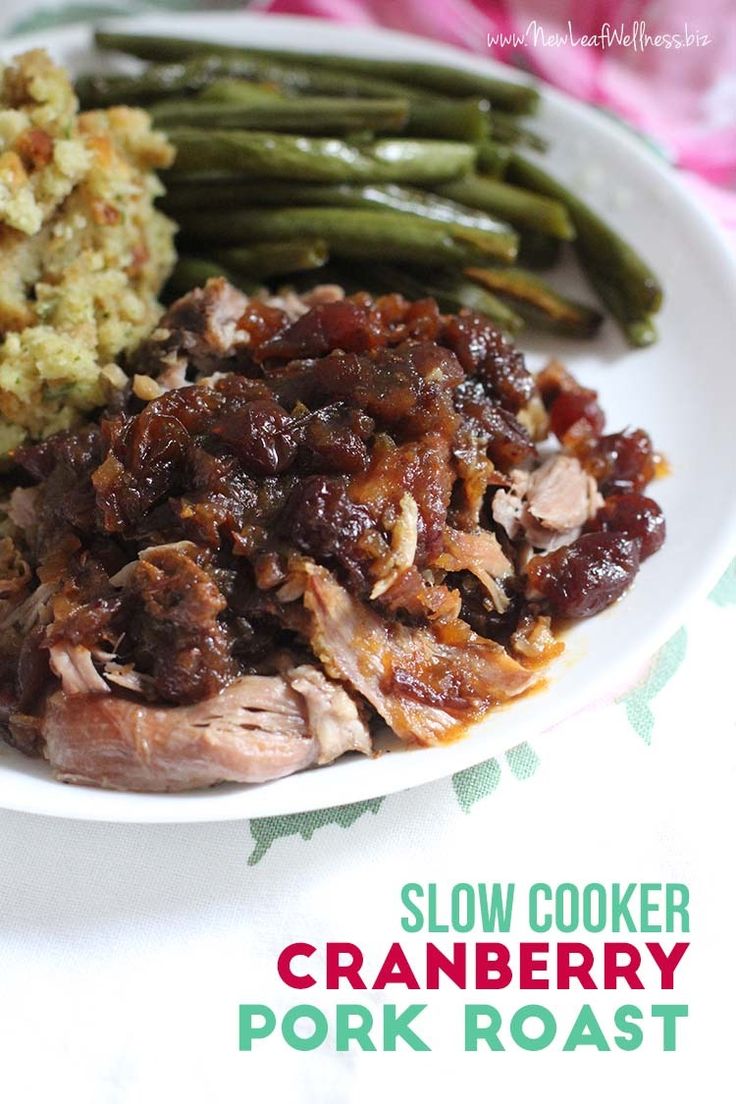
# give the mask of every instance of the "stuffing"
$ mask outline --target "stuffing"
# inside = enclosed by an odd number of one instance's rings
[[[38,438],[79,423],[84,414],[107,400],[111,387],[120,386],[126,378],[112,366],[153,329],[161,311],[156,298],[174,263],[173,224],[153,206],[162,189],[154,170],[170,165],[175,152],[161,133],[151,130],[150,119],[143,110],[124,107],[81,113],[68,74],[39,49],[21,55],[3,69],[0,79],[0,457],[29,437]]]

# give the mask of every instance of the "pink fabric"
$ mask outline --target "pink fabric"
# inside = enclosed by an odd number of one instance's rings
[[[376,24],[436,38],[526,68],[574,96],[613,111],[651,137],[686,174],[702,199],[731,231],[736,231],[736,3],[732,0],[267,0],[264,6],[272,11],[318,15],[353,24]],[[637,28],[649,35],[708,35],[709,44],[667,48],[648,43],[643,50],[623,45],[580,44],[582,35],[600,35],[607,25],[613,32],[636,33]],[[571,32],[577,41],[553,46],[549,37]],[[488,44],[488,36],[506,36]]]

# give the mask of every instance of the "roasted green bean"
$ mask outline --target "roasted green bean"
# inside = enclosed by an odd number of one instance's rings
[[[564,243],[559,239],[537,231],[525,230],[520,235],[517,261],[521,266],[537,270],[548,270],[554,267],[560,259]]]
[[[173,212],[190,208],[233,206],[327,206],[383,209],[412,214],[438,222],[453,223],[494,233],[513,234],[512,227],[482,211],[473,210],[436,194],[393,184],[336,184],[290,183],[286,181],[254,182],[230,176],[173,176],[167,178],[168,192],[163,201],[164,208]]]
[[[421,103],[398,98],[385,99],[285,96],[249,82],[226,79],[216,81],[201,92],[196,99],[166,99],[154,104],[150,110],[159,126],[212,126],[268,129],[298,133],[346,133],[363,129],[379,132],[398,131],[412,137],[432,137],[479,143],[489,135],[488,113],[482,100],[446,100],[441,102]],[[219,104],[223,108],[220,116],[216,110]]]
[[[103,107],[118,103],[145,104],[167,97],[184,96],[202,91],[216,81],[227,79],[247,81],[289,93],[374,98],[427,99],[428,95],[395,82],[374,80],[357,73],[342,74],[319,68],[280,64],[248,55],[235,54],[231,55],[195,55],[184,61],[150,65],[139,74],[85,74],[76,80],[76,91],[84,108]]]
[[[652,318],[662,303],[662,286],[641,256],[574,193],[512,147],[544,148],[543,139],[519,124],[518,115],[534,108],[537,90],[457,68],[420,62],[324,55],[140,35],[101,32],[95,37],[100,48],[118,49],[152,63],[139,75],[82,77],[77,85],[85,106],[104,106],[115,102],[144,103],[178,149],[174,167],[163,175],[168,191],[161,204],[181,221],[184,242],[199,241],[214,263],[253,276],[279,275],[304,266],[285,259],[294,238],[319,239],[309,263],[324,264],[327,253],[350,261],[377,260],[443,270],[443,276],[383,268],[419,293],[434,294],[448,307],[485,295],[485,311],[510,330],[520,317],[567,333],[590,334],[601,321],[596,310],[563,297],[523,268],[501,269],[499,261],[544,268],[555,263],[563,241],[571,241],[590,283],[633,345],[646,345],[657,338]],[[447,270],[470,265],[487,273],[483,281],[476,270],[473,281]],[[282,252],[269,263],[261,241],[277,243]]]
[[[247,293],[257,290],[257,283],[227,269],[216,261],[199,257],[180,256],[172,273],[164,288],[163,301],[170,302],[184,295],[194,288],[203,286],[211,277],[224,277],[231,283]]]
[[[164,129],[183,127],[289,132],[293,134],[343,134],[365,129],[371,131],[404,131],[409,117],[409,106],[406,100],[380,100],[315,97],[284,98],[262,96],[249,104],[195,99],[169,100],[154,104],[149,110],[155,124]]]
[[[317,66],[324,71],[362,75],[373,80],[389,80],[451,96],[484,96],[501,109],[515,113],[525,113],[536,109],[539,97],[537,90],[529,85],[507,81],[452,66],[431,63],[266,49],[159,36],[104,32],[97,32],[95,39],[98,48],[118,50],[149,61],[176,61],[205,54],[220,54],[226,57],[250,56],[291,66],[295,64]]]
[[[494,141],[511,145],[526,146],[531,149],[541,152],[545,151],[548,143],[539,135],[525,128],[519,124],[516,116],[507,113],[494,110],[490,114],[488,122],[490,138]]]
[[[295,207],[284,209],[253,208],[249,209],[181,212],[178,218],[184,240],[204,243],[210,252],[217,242],[221,245],[232,245],[257,241],[284,241],[299,237],[319,237],[325,240],[331,255],[358,260],[369,259],[448,267],[475,263],[493,257],[503,261],[513,261],[516,249],[515,236],[505,233],[493,233],[448,223],[442,224],[407,214],[386,211],[309,207]]]
[[[229,131],[224,130],[202,131],[191,128],[170,128],[167,133],[178,152],[173,172],[237,172],[251,177],[335,183],[385,182],[434,183],[451,180],[463,174],[472,166],[475,156],[474,147],[464,143],[425,139],[387,138],[371,143],[353,144],[334,138],[301,137],[267,132]]]
[[[561,295],[534,274],[519,268],[484,267],[466,267],[465,275],[496,295],[510,301],[514,310],[528,321],[567,335],[590,338],[595,335],[602,321],[602,314],[593,308]]]
[[[478,143],[487,138],[489,134],[489,117],[486,101],[471,98],[454,100],[450,99],[424,102],[420,100],[410,102],[408,116],[404,129],[408,135],[420,137],[439,137]]]
[[[212,253],[213,260],[222,264],[227,270],[258,278],[265,278],[300,271],[321,268],[328,261],[328,251],[326,243],[320,239],[297,239],[283,241],[257,242],[250,246],[219,250]]]
[[[657,331],[651,315],[646,313],[633,314],[631,304],[622,296],[620,286],[596,267],[583,266],[590,283],[617,322],[628,343],[633,347],[638,348],[649,346],[657,340]]]
[[[509,222],[518,228],[535,230],[562,240],[572,240],[575,236],[575,229],[563,204],[555,200],[492,178],[475,174],[469,175],[435,187],[440,194],[467,206],[489,212]]]
[[[660,308],[663,294],[658,278],[638,252],[570,190],[536,165],[514,153],[509,166],[509,175],[516,183],[563,202],[566,206],[576,229],[575,250],[582,265],[601,298],[633,344],[648,344],[653,338],[653,329],[650,316]]]
[[[491,139],[486,139],[477,144],[477,168],[480,173],[499,179],[504,177],[510,161],[512,150],[509,146]]]

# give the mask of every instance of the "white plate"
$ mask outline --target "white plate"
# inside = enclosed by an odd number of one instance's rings
[[[661,341],[648,351],[628,351],[610,322],[593,344],[551,339],[522,341],[533,367],[549,354],[559,355],[586,384],[599,388],[611,430],[631,424],[644,426],[670,460],[674,474],[654,491],[667,515],[668,539],[661,553],[645,564],[631,593],[611,611],[570,631],[566,657],[555,667],[547,689],[496,713],[465,740],[442,748],[392,752],[376,760],[348,757],[331,766],[258,786],[227,786],[180,796],[113,793],[57,784],[43,763],[27,759],[0,744],[0,807],[71,818],[127,822],[211,821],[291,813],[367,799],[434,780],[487,759],[541,732],[616,688],[682,623],[686,605],[712,585],[736,544],[734,504],[736,381],[736,264],[715,223],[696,204],[670,170],[620,125],[552,90],[546,90],[537,126],[552,140],[550,165],[639,247],[666,284],[666,305],[659,319]],[[507,70],[451,48],[409,36],[376,30],[351,29],[315,20],[233,14],[191,16],[181,14],[126,20],[125,29],[205,37],[216,40],[453,63],[472,71]],[[76,27],[4,43],[3,54],[43,44],[70,67],[89,63],[89,30]],[[570,287],[586,292],[570,274]]]

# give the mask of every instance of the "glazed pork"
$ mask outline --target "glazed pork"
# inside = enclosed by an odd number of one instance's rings
[[[592,615],[620,596],[664,538],[664,520],[657,504],[643,493],[657,469],[653,445],[643,429],[605,435],[598,397],[554,362],[535,378],[518,352],[488,320],[471,312],[443,316],[433,300],[410,302],[397,295],[345,297],[332,285],[300,298],[250,299],[218,278],[175,303],[130,364],[132,380],[124,399],[85,428],[18,449],[13,457],[0,548],[0,716],[8,741],[27,753],[44,755],[61,780],[122,789],[175,791],[228,781],[258,782],[331,761],[346,752],[370,753],[372,730],[381,722],[409,743],[433,744],[459,736],[501,704],[527,691],[561,646],[554,636],[555,619]]]

